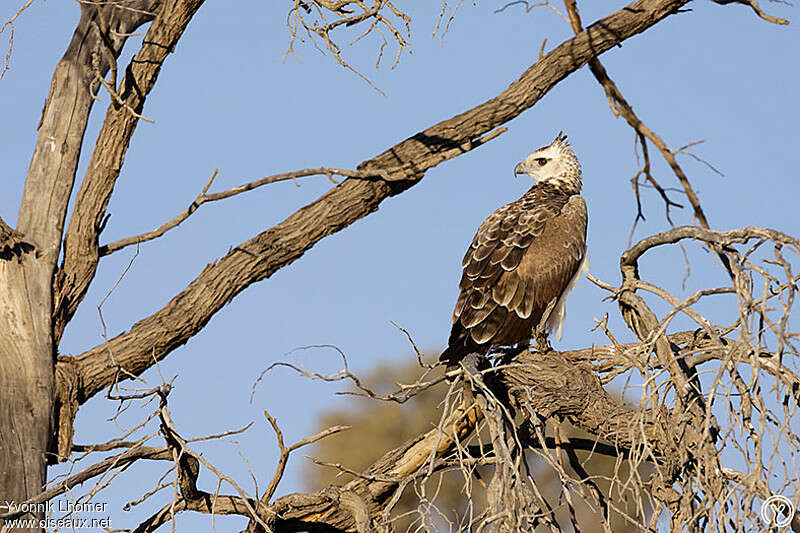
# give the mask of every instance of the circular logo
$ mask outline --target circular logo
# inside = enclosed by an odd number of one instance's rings
[[[781,495],[772,495],[764,501],[761,507],[760,514],[763,521],[769,526],[784,527],[790,523],[794,515],[794,505],[790,499]]]

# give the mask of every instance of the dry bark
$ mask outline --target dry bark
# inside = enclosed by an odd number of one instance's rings
[[[25,242],[21,233],[8,226],[2,218],[0,218],[0,259],[9,259],[14,255],[18,256],[23,252],[22,247]]]

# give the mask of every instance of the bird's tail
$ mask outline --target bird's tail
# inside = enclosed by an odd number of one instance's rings
[[[452,331],[447,348],[440,354],[439,361],[448,363],[448,366],[455,366],[469,354],[474,353],[481,355],[485,355],[488,350],[488,345],[478,345],[465,330],[457,322]]]
[[[439,361],[448,363],[448,366],[457,364],[459,360],[463,358],[466,354],[463,346],[454,345],[450,345],[440,354]]]

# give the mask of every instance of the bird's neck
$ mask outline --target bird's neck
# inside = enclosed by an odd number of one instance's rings
[[[559,175],[540,180],[537,184],[542,187],[545,188],[555,189],[568,195],[579,194],[581,191],[582,185],[581,174],[563,173]]]

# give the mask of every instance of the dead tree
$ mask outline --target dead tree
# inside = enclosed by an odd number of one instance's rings
[[[457,468],[470,475],[476,465],[494,465],[486,509],[474,509],[460,526],[512,530],[541,526],[559,530],[562,519],[526,479],[525,450],[535,450],[560,474],[567,496],[587,500],[605,521],[617,500],[597,490],[574,451],[589,449],[652,465],[656,472],[648,479],[631,479],[627,488],[650,500],[651,512],[629,518],[644,528],[655,529],[665,511],[674,530],[723,529],[731,520],[756,526],[753,502],[771,495],[763,461],[781,461],[790,473],[800,445],[795,432],[800,385],[796,332],[792,332],[790,316],[796,290],[798,240],[778,231],[751,227],[725,232],[713,231],[689,180],[663,140],[637,117],[598,59],[601,54],[680,10],[689,0],[638,0],[583,29],[574,0],[564,2],[575,35],[539,58],[499,95],[461,114],[428,128],[349,169],[315,168],[283,173],[221,192],[209,192],[214,177],[187,210],[152,231],[115,242],[100,243],[107,206],[150,90],[202,0],[122,0],[107,2],[81,2],[81,17],[70,45],[53,73],[15,229],[0,221],[0,496],[16,502],[42,503],[87,480],[116,471],[144,458],[173,464],[175,500],[136,529],[150,532],[183,510],[249,517],[251,531],[390,529],[390,513],[399,491],[424,484],[434,471]],[[338,427],[287,447],[272,417],[281,453],[279,468],[263,494],[250,495],[196,452],[176,428],[166,405],[170,385],[115,397],[120,401],[157,398],[158,434],[130,442],[123,439],[79,450],[72,448],[73,422],[82,403],[122,381],[139,375],[200,331],[220,308],[246,288],[296,260],[315,243],[375,211],[382,201],[410,189],[434,166],[481,146],[506,131],[501,126],[531,107],[568,75],[588,64],[615,110],[635,130],[646,161],[639,178],[656,188],[670,207],[667,191],[650,173],[648,146],[654,146],[668,162],[694,210],[698,226],[676,228],[640,241],[622,254],[620,286],[594,279],[619,305],[621,315],[640,342],[621,346],[609,330],[609,346],[562,353],[520,354],[512,366],[456,371],[477,391],[471,400],[454,393],[436,428],[388,454],[350,484],[313,494],[273,497],[291,451],[342,429]],[[129,330],[77,356],[62,356],[58,349],[65,328],[84,299],[102,258],[126,247],[159,237],[193,214],[204,203],[224,199],[275,181],[314,175],[343,176],[341,183],[279,224],[254,236],[211,264],[160,310],[132,325]],[[293,39],[299,32],[318,39],[346,66],[332,35],[336,29],[354,26],[391,35],[400,50],[406,45],[408,18],[393,1],[293,1],[289,18]],[[640,273],[637,260],[650,249],[685,241],[701,243],[716,254],[729,282],[681,300]],[[85,175],[76,181],[81,145],[96,92],[105,90],[112,96]],[[77,452],[124,450],[46,489],[48,464],[69,459]],[[602,388],[607,380],[628,373],[643,378],[642,403],[634,407],[619,405]],[[734,298],[739,317],[727,325],[692,308],[701,299],[721,294]],[[598,438],[592,443],[561,439],[546,432],[549,419],[566,419]],[[148,22],[147,37],[129,65],[116,64],[129,35]],[[195,482],[202,467],[237,489],[234,494],[201,491]],[[737,446],[754,467],[746,472],[729,467],[720,452],[725,445]],[[697,322],[697,330],[668,333],[669,322],[680,312]],[[669,304],[673,311],[658,317],[641,293],[649,293]],[[764,13],[755,0],[739,0],[769,22],[787,23]],[[400,392],[394,401],[443,379],[435,377]],[[780,435],[782,444],[764,456],[766,435]],[[491,442],[471,442],[482,426]],[[67,205],[77,184],[75,207],[67,220]],[[2,516],[6,521],[26,514],[9,508]],[[771,258],[754,258],[770,245]],[[145,445],[152,437],[164,440],[161,446]],[[335,378],[356,379],[348,371]],[[573,470],[562,467],[566,456]]]

